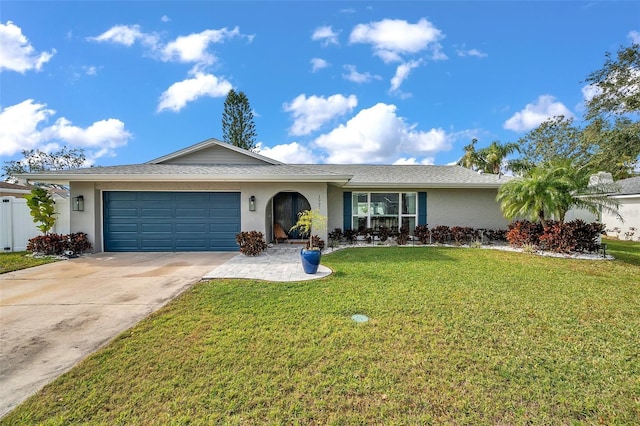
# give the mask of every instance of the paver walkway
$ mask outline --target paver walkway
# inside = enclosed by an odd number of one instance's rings
[[[322,278],[330,275],[332,271],[321,264],[316,274],[306,274],[303,269],[300,258],[300,245],[281,244],[269,248],[259,256],[247,256],[243,254],[239,254],[222,264],[203,276],[203,279],[226,278],[236,278],[255,279],[280,282],[289,281],[302,281]]]

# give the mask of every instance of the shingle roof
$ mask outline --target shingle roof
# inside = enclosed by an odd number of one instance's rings
[[[625,195],[640,194],[640,176],[636,176],[638,177],[634,177],[621,180],[614,182],[620,186],[620,190],[614,195]]]
[[[143,164],[84,168],[60,171],[52,171],[24,176],[45,181],[124,181],[128,180],[141,181],[165,181],[170,180],[193,181],[282,181],[315,182],[322,181],[342,184],[346,187],[358,188],[413,187],[473,187],[496,188],[508,181],[511,177],[488,174],[481,174],[459,166],[409,165],[309,165],[305,164],[255,165],[196,165],[152,164]]]
[[[512,178],[507,176],[490,174],[481,174],[460,166],[428,165],[312,165],[315,169],[340,174],[351,175],[352,177],[345,187],[387,187],[391,186],[420,187],[498,187]]]
[[[36,174],[39,180],[61,180],[76,181],[135,180],[139,181],[150,180],[169,180],[173,179],[187,181],[223,181],[227,180],[244,181],[287,181],[296,180],[340,182],[348,180],[348,176],[343,176],[327,171],[321,172],[313,168],[294,165],[197,165],[153,164],[143,164],[84,168],[60,171],[50,171]],[[31,179],[33,175],[23,175]]]
[[[0,182],[0,189],[4,189],[23,190],[29,191],[33,188],[30,186],[26,186],[18,184],[15,184],[7,182]]]
[[[385,187],[475,187],[496,188],[508,181],[511,177],[488,174],[481,174],[459,166],[409,165],[309,165],[305,164],[287,165],[196,165],[152,164],[143,164],[84,168],[60,171],[51,171],[37,174],[38,180],[65,181],[123,181],[127,180],[144,181],[176,180],[187,181],[315,181],[322,181],[342,184],[346,187],[360,188]]]

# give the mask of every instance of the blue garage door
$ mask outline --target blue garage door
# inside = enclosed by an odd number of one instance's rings
[[[103,195],[104,215],[104,251],[126,252],[181,251],[237,251],[238,247],[235,240],[236,233],[240,232],[240,193],[234,192],[217,193],[207,192],[147,192],[105,191]]]

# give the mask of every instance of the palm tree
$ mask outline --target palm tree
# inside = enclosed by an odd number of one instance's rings
[[[465,154],[458,160],[457,165],[470,169],[474,170],[478,164],[479,159],[477,153],[475,149],[475,144],[479,141],[475,138],[473,138],[470,144],[464,147]]]
[[[566,213],[573,207],[583,208],[598,215],[603,209],[621,218],[618,212],[618,202],[614,199],[607,196],[608,193],[615,192],[616,186],[609,183],[600,183],[593,185],[589,185],[590,173],[586,167],[575,167],[571,161],[560,161],[551,164],[541,165],[531,168],[523,178],[513,180],[502,186],[498,192],[497,199],[506,218],[513,219],[520,217],[539,221],[545,227],[550,217],[557,217],[559,221],[563,223]]]
[[[480,168],[483,172],[497,174],[501,172],[504,164],[508,167],[508,163],[505,164],[506,157],[514,152],[518,151],[518,145],[515,143],[510,143],[502,144],[498,141],[493,141],[489,146],[478,151],[477,155],[480,159]]]

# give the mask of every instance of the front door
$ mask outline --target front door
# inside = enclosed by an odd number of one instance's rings
[[[299,239],[301,235],[296,231],[290,231],[291,227],[294,226],[297,221],[299,212],[310,209],[310,205],[307,199],[299,193],[295,192],[281,192],[276,195],[273,202],[274,210],[274,222],[279,223],[288,234],[290,239]]]

